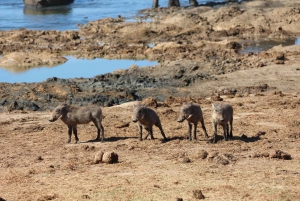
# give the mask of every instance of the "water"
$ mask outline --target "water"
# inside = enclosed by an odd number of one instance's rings
[[[264,51],[270,49],[275,46],[282,45],[282,46],[299,45],[300,43],[300,38],[295,38],[293,39],[277,39],[279,40],[264,39],[257,41],[253,41],[249,42],[249,46],[246,46],[242,51],[241,49],[241,53],[247,53],[251,52],[256,53]]]
[[[18,72],[20,71],[11,69],[10,71],[4,69],[0,67],[0,82],[16,83],[19,82],[39,82],[44,81],[48,78],[54,77],[63,78],[89,78],[93,77],[97,75],[108,73],[118,69],[128,69],[131,65],[146,66],[153,66],[159,64],[155,61],[137,60],[119,60],[97,59],[90,60],[86,59],[77,59],[73,57],[66,57],[69,59],[66,63],[53,67],[42,67],[32,68],[26,71]]]
[[[116,1],[92,0],[75,0],[73,4],[67,6],[37,10],[32,8],[25,7],[22,0],[0,0],[0,30],[18,29],[20,28],[46,30],[74,30],[78,29],[77,24],[85,24],[89,21],[95,20],[108,17],[112,17],[114,18],[120,15],[130,20],[134,19],[138,12],[140,10],[152,7],[152,0],[120,0]],[[189,1],[187,0],[180,0],[181,6],[189,6]],[[167,7],[167,0],[160,0],[160,7]],[[209,1],[207,0],[198,0],[199,4],[203,4]],[[226,0],[217,0],[216,2],[223,2]]]

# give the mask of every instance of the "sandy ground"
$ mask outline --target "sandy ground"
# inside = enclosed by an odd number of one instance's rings
[[[194,100],[202,106],[206,126],[210,139],[205,139],[202,129],[198,128],[197,133],[198,141],[188,141],[186,124],[177,122],[180,104],[175,101],[171,104],[163,104],[155,109],[160,117],[164,130],[169,141],[163,141],[158,129],[154,128],[155,140],[149,140],[139,141],[137,125],[131,122],[131,112],[132,104],[128,103],[123,105],[103,109],[104,117],[105,139],[104,143],[92,141],[96,136],[96,128],[91,124],[78,126],[80,144],[74,144],[74,135],[71,144],[67,144],[67,127],[60,121],[53,123],[48,122],[51,112],[22,112],[4,113],[0,114],[1,156],[1,197],[7,200],[160,200],[175,200],[179,198],[186,200],[197,200],[192,192],[200,189],[207,200],[299,200],[299,164],[300,156],[299,152],[300,126],[299,116],[300,104],[300,95],[280,94],[273,94],[231,98],[223,97],[225,101],[231,104],[234,108],[234,138],[228,141],[224,141],[219,127],[217,144],[210,143],[213,135],[211,120],[211,100],[203,99]],[[120,162],[113,164],[102,163],[94,164],[94,155],[99,151],[112,151],[118,154]],[[291,155],[291,160],[281,159],[285,152],[286,159]]]

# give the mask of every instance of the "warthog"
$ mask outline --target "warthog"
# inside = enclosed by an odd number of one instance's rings
[[[183,122],[185,120],[187,121],[188,129],[189,140],[191,141],[191,135],[192,123],[194,126],[194,140],[198,139],[197,138],[196,135],[198,122],[200,122],[206,138],[208,138],[208,135],[205,127],[204,122],[203,116],[201,108],[198,104],[195,104],[191,102],[189,103],[184,103],[180,109],[180,113],[179,117],[177,121],[179,122]]]
[[[140,137],[140,141],[142,141],[142,127],[145,128],[148,132],[148,133],[144,139],[147,139],[150,133],[151,139],[154,139],[153,134],[153,125],[154,125],[159,128],[164,139],[167,140],[167,139],[163,131],[161,123],[159,118],[155,111],[151,109],[146,107],[147,106],[143,104],[133,105],[133,110],[132,121],[134,122],[138,122],[138,125]]]
[[[99,107],[94,105],[82,107],[72,105],[64,104],[60,104],[54,109],[52,114],[52,118],[49,119],[50,122],[53,122],[60,118],[68,127],[68,132],[69,138],[67,142],[68,144],[71,140],[72,131],[73,131],[75,138],[75,142],[76,144],[79,140],[77,134],[77,124],[86,124],[92,121],[94,121],[93,122],[97,128],[97,136],[96,140],[99,140],[100,136],[100,131],[101,129],[102,136],[101,140],[103,143],[104,137],[104,129],[101,123],[102,121],[102,111]]]
[[[228,137],[232,138],[233,137],[232,132],[233,126],[232,128],[233,118],[233,108],[229,104],[222,102],[217,102],[212,104],[213,111],[212,118],[213,128],[214,132],[214,136],[213,143],[217,142],[216,141],[217,129],[217,125],[221,125],[223,128],[224,141],[225,139],[226,141]],[[230,125],[230,132],[228,126],[228,125],[228,121]]]

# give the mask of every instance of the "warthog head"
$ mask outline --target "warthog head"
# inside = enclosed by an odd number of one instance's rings
[[[180,112],[179,116],[177,120],[178,122],[182,122],[187,119],[191,118],[193,114],[192,115],[191,108],[191,107],[193,103],[192,102],[190,103],[183,103],[182,107],[180,108]]]
[[[225,120],[223,114],[223,108],[221,104],[213,103],[212,102],[213,114],[214,117],[217,121],[222,122]]]
[[[49,120],[51,122],[53,122],[60,118],[66,110],[66,108],[67,104],[60,104],[62,105],[58,105],[54,110],[53,109],[52,116]]]
[[[139,120],[144,118],[145,113],[144,108],[145,110],[146,106],[145,104],[136,104],[138,105],[133,105],[132,121],[135,122],[139,121]]]

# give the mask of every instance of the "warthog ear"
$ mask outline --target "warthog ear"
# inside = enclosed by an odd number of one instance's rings
[[[192,114],[188,116],[187,119],[189,119],[194,115]]]
[[[63,105],[62,103],[61,111],[63,111],[67,108],[67,104],[65,102]]]

